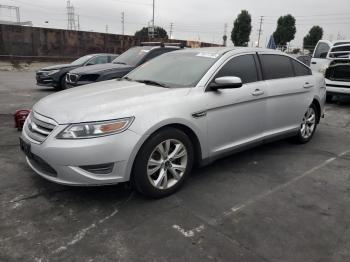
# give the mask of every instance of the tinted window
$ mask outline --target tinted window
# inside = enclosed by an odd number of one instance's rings
[[[108,57],[106,56],[98,56],[96,57],[95,57],[88,61],[88,63],[89,65],[100,64],[108,63]]]
[[[265,80],[274,79],[285,78],[290,77],[294,77],[294,73],[292,65],[291,60],[289,57],[282,55],[260,55],[260,56],[262,67],[264,78]]]
[[[150,47],[134,47],[129,49],[123,53],[114,60],[113,59],[113,63],[119,64],[123,64],[132,66],[136,66],[150,51]]]
[[[240,77],[243,83],[249,83],[258,81],[258,77],[256,67],[255,61],[253,55],[244,55],[233,58],[229,61],[223,66],[215,77],[216,78],[226,76],[233,76]]]
[[[174,49],[168,49],[160,48],[162,49],[157,49],[150,52],[146,57],[144,62],[148,61],[162,54],[172,51],[176,50]]]
[[[320,42],[317,46],[314,54],[314,58],[326,58],[327,56],[327,54],[330,48],[328,44]]]
[[[311,75],[311,70],[307,67],[300,63],[292,59],[291,60],[294,68],[295,74],[296,76],[300,76]]]

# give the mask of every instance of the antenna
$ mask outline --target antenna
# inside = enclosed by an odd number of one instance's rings
[[[227,44],[227,26],[228,26],[226,22],[224,25],[224,29],[223,42],[223,46],[226,46]]]

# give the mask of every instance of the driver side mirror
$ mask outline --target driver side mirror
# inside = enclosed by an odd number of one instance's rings
[[[215,79],[210,85],[211,90],[218,91],[216,90],[223,89],[240,88],[243,84],[241,78],[237,77],[225,76],[224,77],[220,77]]]

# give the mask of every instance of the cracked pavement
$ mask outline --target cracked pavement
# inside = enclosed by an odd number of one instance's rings
[[[103,187],[70,187],[53,184],[35,175],[25,163],[24,158],[18,147],[18,133],[13,127],[12,113],[18,108],[29,107],[40,98],[53,92],[49,89],[35,87],[34,72],[0,72],[0,254],[0,261],[245,261],[252,262],[261,261],[278,262],[313,261],[336,262],[350,261],[350,226],[350,99],[342,99],[335,103],[327,105],[326,118],[322,120],[312,141],[305,145],[296,145],[284,140],[268,144],[221,159],[211,165],[194,171],[181,191],[170,197],[158,200],[145,199],[123,184]]]

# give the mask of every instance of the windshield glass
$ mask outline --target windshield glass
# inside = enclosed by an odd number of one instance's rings
[[[144,47],[133,47],[135,48],[131,48],[123,53],[114,60],[113,59],[112,63],[119,64],[123,64],[132,66],[136,66],[140,61],[140,60],[151,50]]]
[[[143,82],[142,81],[162,83],[170,87],[188,87],[195,86],[211,66],[218,60],[219,56],[218,54],[199,52],[173,52],[164,54],[142,65],[128,75],[126,79]]]
[[[73,65],[79,65],[83,64],[93,57],[93,55],[88,55],[81,57],[71,63]]]

